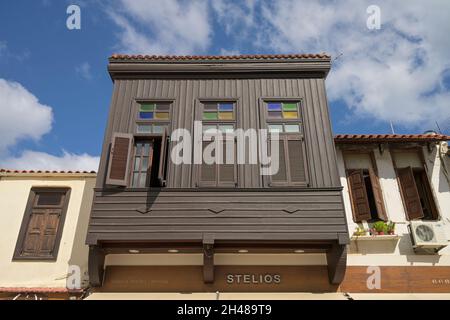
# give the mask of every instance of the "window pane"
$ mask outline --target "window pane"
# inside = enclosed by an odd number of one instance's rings
[[[208,104],[204,104],[204,111],[217,111],[217,104],[215,103],[206,103]]]
[[[268,117],[271,119],[280,119],[282,118],[282,114],[281,111],[269,111],[268,113]]]
[[[269,132],[282,132],[283,130],[283,126],[281,125],[268,125]]]
[[[38,199],[37,205],[41,206],[48,205],[53,205],[51,206],[59,205],[61,201],[62,195],[61,193],[48,193],[44,192],[39,194]]]
[[[152,131],[152,126],[150,125],[138,125],[137,128],[137,133],[151,133]]]
[[[299,125],[295,124],[286,124],[285,127],[285,132],[290,133],[296,133],[300,132],[300,128]]]
[[[139,116],[141,120],[142,119],[153,119],[154,113],[152,112],[140,112]]]
[[[140,176],[139,183],[139,187],[143,187],[142,188],[146,186],[146,175],[148,174],[144,173],[141,173]]]
[[[233,112],[219,112],[219,119],[224,120],[233,120],[234,116],[233,118]]]
[[[283,103],[283,111],[297,111],[297,104],[295,103]]]
[[[165,126],[155,125],[153,127],[153,133],[160,134],[158,133],[163,133],[165,128]]]
[[[287,112],[283,112],[283,117],[286,119],[297,119],[298,117],[298,112],[294,112],[291,111]]]
[[[142,143],[137,143],[136,146],[136,156],[139,156],[141,153],[142,147]]]
[[[140,167],[140,161],[141,163],[140,159],[141,159],[140,157],[136,157],[135,160],[134,167],[134,171],[139,171]]]
[[[132,186],[134,187],[138,187],[139,173],[135,173],[137,172],[133,173],[133,177]]]
[[[268,110],[271,111],[281,111],[281,103],[268,103],[267,106]]]
[[[214,125],[203,125],[203,132],[207,132],[205,131],[210,130],[216,129],[216,126]]]
[[[145,143],[143,147],[144,148],[143,150],[143,154],[141,155],[146,156],[148,156],[149,155],[150,145],[149,143]]]
[[[140,107],[140,111],[154,111],[155,105],[153,104],[142,104]]]
[[[233,111],[233,104],[231,103],[223,103],[219,104],[219,111]]]
[[[147,157],[143,157],[142,160],[142,164],[141,171],[147,171],[149,162],[148,160],[150,159]]]
[[[170,108],[170,104],[168,103],[160,103],[159,105],[158,103],[156,107],[158,111],[162,111],[169,112]]]
[[[232,125],[219,125],[219,130],[222,132],[233,132],[234,130],[234,126]]]
[[[203,115],[203,119],[208,120],[216,120],[218,119],[217,114],[217,112],[204,112]]]
[[[158,119],[168,120],[169,118],[169,113],[167,112],[159,112],[155,113],[155,118]]]

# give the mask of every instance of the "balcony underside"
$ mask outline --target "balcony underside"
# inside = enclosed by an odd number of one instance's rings
[[[105,255],[115,253],[128,253],[130,249],[143,253],[155,253],[166,252],[170,249],[185,253],[193,253],[204,252],[204,282],[214,281],[214,254],[222,252],[235,252],[241,249],[262,253],[290,253],[300,250],[304,252],[326,252],[328,260],[330,283],[339,283],[344,276],[346,255],[345,246],[348,241],[348,235],[340,188],[327,189],[282,189],[274,191],[265,189],[227,190],[178,190],[172,189],[158,190],[96,190],[87,239],[87,243],[90,247],[91,285],[101,285]]]

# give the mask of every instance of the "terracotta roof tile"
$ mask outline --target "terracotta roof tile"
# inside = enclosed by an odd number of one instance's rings
[[[337,134],[334,139],[336,143],[360,143],[383,142],[420,142],[443,141],[450,141],[450,136],[439,134]]]
[[[291,59],[329,59],[332,57],[325,53],[320,53],[318,54],[266,54],[232,55],[187,55],[183,56],[171,55],[140,55],[114,54],[110,57],[110,61],[122,60],[141,61],[187,61],[222,60],[271,60],[284,59],[282,60]]]
[[[17,173],[28,174],[39,173],[37,174],[43,173],[62,174],[96,174],[96,171],[68,171],[58,170],[60,171],[52,170],[18,170],[6,169],[0,168],[0,173]]]

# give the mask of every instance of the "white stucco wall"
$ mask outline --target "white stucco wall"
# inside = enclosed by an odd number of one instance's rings
[[[442,250],[436,255],[430,255],[416,254],[413,250],[408,229],[408,224],[397,180],[391,155],[388,148],[381,154],[378,149],[374,149],[374,156],[379,175],[380,181],[388,218],[396,224],[396,233],[400,236],[400,240],[372,241],[351,241],[348,258],[348,265],[361,265],[394,266],[415,265],[419,266],[434,265],[450,266],[450,246]],[[425,147],[423,153],[427,166],[429,177],[441,218],[446,224],[448,237],[450,240],[450,192],[449,183],[444,173],[437,147],[430,154]],[[343,151],[337,148],[338,169],[343,190],[344,203],[350,236],[358,226],[353,220],[351,203],[344,163]],[[410,166],[418,161],[412,158]],[[368,224],[364,222],[362,226],[368,229]],[[402,161],[406,163],[409,161],[402,156]],[[351,163],[356,163],[354,159]]]
[[[78,265],[81,269],[83,284],[87,284],[87,269],[88,247],[84,244],[86,235],[95,182],[95,174],[84,176],[69,175],[59,176],[40,177],[36,175],[0,176],[0,232],[2,239],[0,246],[0,287],[56,287],[61,288],[66,287],[66,277],[69,265]],[[60,245],[57,260],[37,262],[31,261],[12,261],[14,251],[31,187],[71,187],[71,192]]]

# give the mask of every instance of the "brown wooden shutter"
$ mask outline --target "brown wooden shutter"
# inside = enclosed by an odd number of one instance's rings
[[[407,216],[409,220],[413,220],[423,218],[424,216],[417,188],[415,182],[411,166],[404,168],[397,168],[397,174],[400,185],[401,192]]]
[[[287,135],[287,147],[289,175],[289,181],[291,185],[307,185],[307,177],[305,169],[306,168],[305,163],[306,162],[304,145],[303,140],[300,136],[294,135]]]
[[[279,138],[279,148],[278,152],[279,156],[279,168],[277,173],[271,176],[271,185],[277,186],[278,185],[287,185],[288,181],[288,172],[287,174],[288,168],[288,164],[287,160],[288,158],[286,154],[288,149],[286,145],[287,144],[287,140],[286,136],[280,135]],[[273,158],[273,155],[271,151],[271,155]]]
[[[218,186],[228,187],[232,187],[236,186],[236,178],[237,172],[236,159],[237,161],[236,152],[237,152],[236,148],[236,144],[233,139],[234,157],[234,163],[230,164],[226,163],[227,152],[226,148],[227,141],[222,141],[222,150],[223,164],[217,164],[218,170]]]
[[[369,168],[369,173],[373,192],[376,206],[377,210],[378,216],[381,220],[387,221],[388,220],[384,203],[381,186],[380,185],[378,176],[373,169]]]
[[[207,164],[203,162],[204,160],[203,154],[205,149],[211,142],[212,141],[203,141],[202,144],[202,164],[199,165],[200,169],[199,180],[199,185],[202,186],[215,186],[216,184],[216,175],[217,177],[216,170],[216,164]],[[213,156],[215,155],[214,153]]]
[[[133,135],[124,133],[113,133],[109,161],[108,171],[106,180],[106,184],[111,185],[124,186],[128,186],[129,168],[129,164],[130,162],[133,143]]]
[[[20,257],[49,258],[56,257],[57,243],[58,234],[60,235],[61,231],[59,230],[62,216],[66,203],[66,193],[60,192],[37,192],[34,198],[27,228],[24,237],[22,247],[20,251]]]
[[[165,186],[166,184],[166,174],[167,162],[166,164],[167,158],[168,139],[168,135],[167,128],[165,128],[161,139],[160,158],[159,162],[158,179],[161,186]]]
[[[306,186],[308,182],[305,163],[306,163],[304,142],[301,136],[295,135],[279,135],[279,170],[271,179],[271,185],[276,186]]]
[[[367,193],[365,186],[363,172],[362,168],[355,170],[348,170],[348,177],[350,194],[352,202],[354,222],[360,222],[363,220],[370,220],[371,216]]]
[[[34,209],[31,214],[29,224],[26,232],[21,254],[23,256],[34,256],[38,255],[40,246],[42,232],[45,225],[46,215],[46,209]]]

